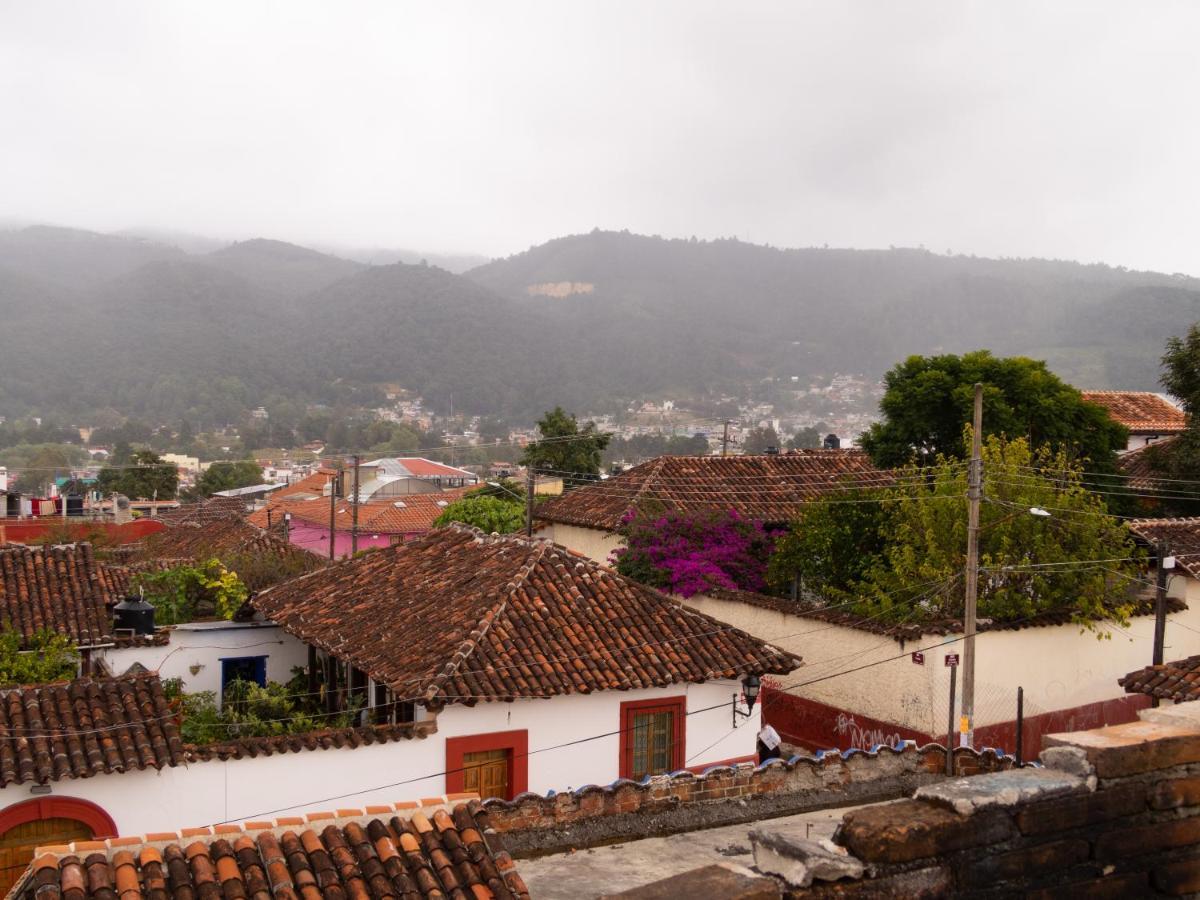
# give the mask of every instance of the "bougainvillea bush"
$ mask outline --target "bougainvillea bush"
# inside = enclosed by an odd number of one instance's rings
[[[772,549],[772,538],[759,521],[745,519],[734,510],[714,511],[693,512],[669,511],[649,514],[630,511],[623,519],[622,533],[627,545],[613,552],[612,561],[618,572],[644,584],[687,597],[713,589],[761,591],[765,586],[767,562]]]

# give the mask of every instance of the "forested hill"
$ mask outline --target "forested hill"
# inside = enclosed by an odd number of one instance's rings
[[[458,275],[425,265],[367,265],[272,239],[245,241],[216,251],[192,254],[150,240],[34,227],[0,234],[0,318],[11,341],[0,356],[0,415],[61,414],[85,421],[89,410],[104,407],[162,422],[188,418],[195,426],[236,420],[248,408],[277,401],[367,404],[379,401],[381,383],[399,383],[422,394],[436,407],[502,414],[529,419],[556,403],[581,411],[611,409],[623,401],[656,395],[693,396],[724,391],[744,395],[765,377],[855,371],[878,375],[907,354],[985,348],[1046,358],[1059,373],[1080,386],[1154,389],[1164,340],[1200,317],[1200,283],[1188,278],[1061,262],[937,256],[923,251],[780,250],[731,240],[704,242],[601,232],[562,238]]]
[[[468,277],[537,310],[570,310],[584,320],[617,317],[653,331],[666,346],[681,326],[705,344],[734,354],[749,374],[785,376],[834,369],[881,373],[907,354],[990,348],[999,353],[1043,357],[1066,379],[1085,386],[1157,389],[1158,362],[1165,339],[1200,318],[1200,282],[1192,278],[1062,261],[941,256],[922,250],[777,249],[738,241],[667,240],[619,232],[595,232],[552,240],[529,251],[470,270]]]

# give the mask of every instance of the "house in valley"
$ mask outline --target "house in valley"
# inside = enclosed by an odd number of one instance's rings
[[[1152,392],[1134,391],[1098,390],[1081,392],[1084,400],[1103,407],[1112,419],[1130,430],[1126,451],[1133,451],[1181,433],[1186,429],[1186,414],[1163,396]]]
[[[735,510],[745,518],[760,520],[768,526],[785,527],[797,518],[804,504],[845,486],[883,486],[890,482],[890,475],[875,468],[865,453],[855,450],[798,450],[783,454],[748,456],[661,456],[600,482],[575,489],[536,507],[537,533],[604,564],[622,543],[619,531],[629,513],[641,510]]]
[[[460,488],[426,493],[411,493],[359,503],[357,511],[357,542],[354,538],[355,512],[350,499],[338,498],[331,502],[328,497],[298,500],[287,497],[274,501],[251,514],[247,519],[251,524],[284,536],[296,547],[325,558],[329,557],[330,525],[331,514],[333,521],[333,556],[340,559],[350,555],[354,546],[361,550],[407,542],[432,530],[435,521],[451,503],[461,498],[467,489]]]

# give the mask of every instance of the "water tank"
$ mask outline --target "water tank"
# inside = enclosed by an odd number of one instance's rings
[[[114,629],[119,630],[130,630],[139,635],[152,635],[155,630],[155,609],[153,605],[139,597],[127,597],[114,607]]]
[[[823,442],[824,449],[831,450],[835,450],[840,449],[840,440],[836,434],[830,433],[825,438]]]
[[[775,446],[769,446],[765,448],[764,453],[765,455],[776,456],[780,454],[779,447]]]

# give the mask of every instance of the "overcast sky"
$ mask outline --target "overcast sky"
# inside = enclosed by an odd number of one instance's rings
[[[172,228],[218,236],[509,254],[558,235],[599,227],[676,236],[727,236],[782,246],[915,246],[980,254],[1061,257],[1200,274],[1200,122],[1195,103],[1200,81],[1200,5],[1192,2],[819,2],[422,2],[77,2],[0,0],[0,216],[111,230],[133,227]]]

